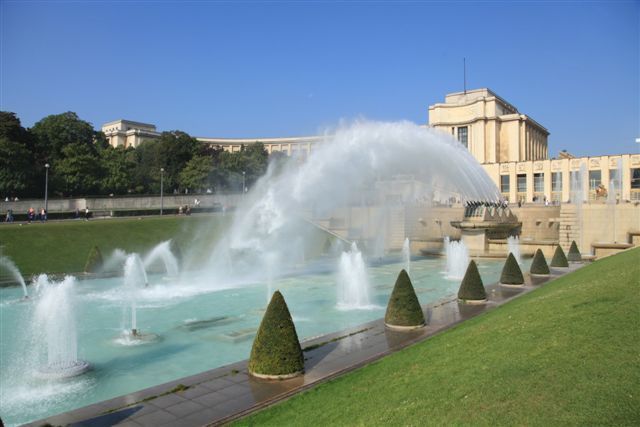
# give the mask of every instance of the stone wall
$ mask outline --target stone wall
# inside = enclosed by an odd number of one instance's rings
[[[48,210],[50,214],[75,212],[76,208],[83,211],[87,206],[94,213],[116,210],[153,210],[160,209],[162,199],[158,196],[120,197],[106,197],[59,199],[48,199]],[[163,208],[169,211],[176,209],[180,206],[188,205],[193,207],[196,197],[200,202],[200,208],[212,208],[218,206],[235,207],[240,201],[242,194],[227,194],[223,195],[211,194],[185,195],[171,195],[163,196]],[[31,206],[38,211],[44,207],[44,199],[29,199],[16,201],[0,201],[0,211],[4,217],[8,209],[12,209],[15,214],[25,214]]]

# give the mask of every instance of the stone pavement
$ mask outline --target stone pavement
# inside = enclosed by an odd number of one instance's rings
[[[428,325],[422,329],[406,332],[393,331],[386,329],[381,319],[342,331],[322,336],[302,343],[305,357],[305,375],[290,380],[272,381],[257,379],[248,374],[246,360],[160,385],[34,422],[29,426],[56,425],[89,426],[93,427],[117,425],[122,426],[177,426],[184,427],[222,424],[260,409],[349,371],[356,369],[389,354],[434,335],[459,323],[505,303],[516,296],[529,292],[549,280],[577,269],[581,265],[574,265],[568,269],[552,269],[552,276],[535,278],[526,277],[526,285],[521,288],[508,288],[497,285],[487,286],[489,300],[487,304],[473,305],[463,304],[454,299],[424,307]]]

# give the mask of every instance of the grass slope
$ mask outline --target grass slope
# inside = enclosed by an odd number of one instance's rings
[[[440,425],[462,424],[503,425],[640,425],[640,282],[640,248],[598,261],[576,272],[558,279],[531,293],[425,341],[333,381],[326,383],[271,408],[239,421],[238,425]]]
[[[93,246],[98,246],[104,257],[108,257],[114,249],[120,248],[126,251],[143,253],[162,241],[174,238],[184,254],[188,254],[191,249],[196,253],[210,254],[207,250],[216,239],[222,227],[226,227],[230,218],[219,215],[185,217],[169,216],[102,220],[49,222],[45,224],[37,223],[26,225],[3,225],[0,229],[0,254],[8,256],[14,261],[24,276],[44,272],[49,273],[82,272],[89,253]]]

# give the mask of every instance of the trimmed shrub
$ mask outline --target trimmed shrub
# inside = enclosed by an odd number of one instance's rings
[[[304,368],[304,360],[296,330],[286,303],[281,293],[277,290],[273,295],[262,320],[253,344],[248,365],[250,373],[260,376],[286,376],[302,372]]]
[[[537,249],[532,262],[530,270],[530,274],[546,275],[550,274],[550,271],[543,253],[542,253],[541,249]]]
[[[89,253],[84,269],[84,272],[89,273],[94,273],[98,271],[102,267],[103,263],[103,258],[101,252],[97,246],[94,246]]]
[[[568,262],[564,252],[561,246],[559,245],[558,245],[555,250],[554,255],[551,262],[551,266],[554,267],[569,267]]]
[[[403,268],[398,276],[394,288],[390,297],[385,316],[385,324],[390,326],[413,327],[417,327],[425,325],[425,318],[413,286],[407,273]]]
[[[477,301],[485,300],[487,297],[485,289],[475,261],[471,260],[465,274],[458,292],[458,297],[460,300]]]
[[[568,254],[568,261],[575,262],[580,262],[582,261],[582,257],[580,252],[575,241],[572,241]]]
[[[503,267],[500,279],[500,283],[504,284],[513,285],[520,285],[524,284],[524,278],[521,270],[513,253],[509,253],[509,255]]]

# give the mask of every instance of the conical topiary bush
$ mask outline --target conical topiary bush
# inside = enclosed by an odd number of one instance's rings
[[[466,302],[481,302],[486,301],[487,297],[485,289],[475,261],[471,260],[465,274],[458,292],[458,298]]]
[[[518,263],[513,254],[514,253],[510,253],[503,267],[500,280],[500,283],[506,285],[524,285],[524,278],[522,272]]]
[[[554,255],[551,262],[551,267],[569,267],[568,262],[564,252],[561,246],[559,245],[558,245],[555,250]]]
[[[542,253],[541,249],[537,249],[532,262],[530,270],[530,274],[545,275],[549,275],[550,271],[543,253]]]
[[[275,379],[289,378],[301,374],[304,369],[304,359],[294,324],[284,298],[280,292],[276,291],[273,295],[264,315],[253,344],[248,365],[249,371],[252,375],[262,378]]]
[[[567,257],[569,262],[580,262],[582,261],[582,257],[580,252],[575,241],[572,241]]]
[[[101,252],[97,246],[94,246],[90,251],[84,268],[84,272],[89,273],[94,273],[98,271],[102,267],[103,263],[103,258]]]
[[[421,327],[426,324],[423,312],[410,279],[404,268],[399,274],[389,300],[385,316],[385,325],[393,329],[413,329]]]

